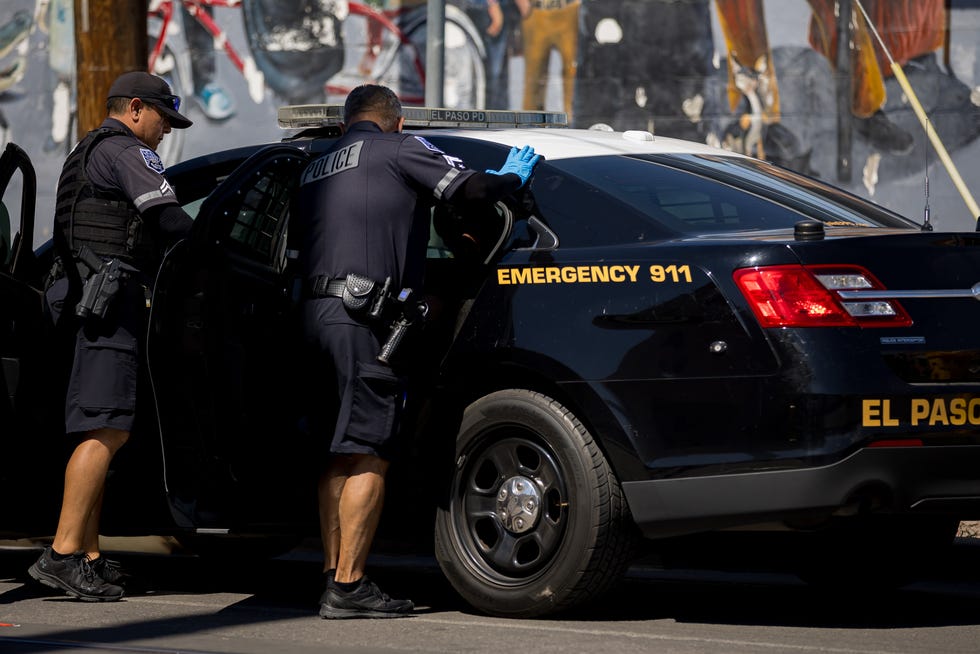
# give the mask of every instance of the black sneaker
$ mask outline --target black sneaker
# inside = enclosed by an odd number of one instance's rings
[[[120,586],[124,588],[132,576],[124,570],[119,562],[105,557],[101,556],[90,563],[91,567],[95,574],[108,584]]]
[[[333,579],[328,580],[326,589],[320,600],[319,615],[325,619],[365,618],[394,618],[410,615],[414,609],[414,604],[409,600],[394,600],[384,593],[364,575],[354,590],[347,592],[341,590]]]
[[[121,599],[124,593],[123,588],[106,582],[96,574],[86,554],[74,554],[63,560],[54,560],[51,547],[46,547],[40,557],[29,569],[30,576],[44,585],[66,592],[70,596],[87,601],[115,601]]]

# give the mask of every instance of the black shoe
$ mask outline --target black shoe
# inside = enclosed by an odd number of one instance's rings
[[[385,594],[372,582],[365,575],[354,590],[347,592],[341,590],[333,579],[328,580],[326,589],[320,600],[319,615],[325,619],[365,618],[392,618],[410,615],[414,609],[414,604],[409,600],[394,600]]]
[[[131,575],[124,570],[119,562],[102,556],[90,562],[91,567],[95,574],[108,584],[119,586],[125,588],[127,583],[131,578]]]
[[[855,119],[855,125],[856,131],[866,138],[872,146],[888,154],[899,155],[908,154],[913,149],[914,139],[911,134],[888,119],[884,112],[878,110],[872,116],[862,119]]]
[[[70,596],[87,601],[115,601],[121,599],[124,593],[123,588],[106,582],[96,574],[86,554],[74,554],[63,560],[54,560],[51,547],[46,547],[40,557],[29,569],[30,576],[44,585],[66,592]]]

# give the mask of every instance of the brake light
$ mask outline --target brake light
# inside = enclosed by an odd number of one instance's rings
[[[897,301],[876,299],[843,301],[837,292],[848,290],[883,290],[884,286],[868,271],[858,266],[818,266],[787,265],[750,268],[736,270],[733,277],[763,327],[834,327],[847,326],[870,327],[900,327],[912,325],[912,320]]]

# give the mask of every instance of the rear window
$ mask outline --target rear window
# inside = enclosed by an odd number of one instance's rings
[[[762,162],[732,157],[708,157],[693,155],[641,155],[563,159],[548,162],[561,171],[644,214],[647,218],[672,231],[688,234],[786,229],[805,219],[820,220],[829,226],[866,227],[915,227],[910,221],[835,188]],[[535,185],[538,202],[544,204],[539,187]]]

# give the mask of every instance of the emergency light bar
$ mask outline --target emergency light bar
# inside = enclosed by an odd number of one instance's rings
[[[567,115],[563,112],[490,110],[462,110],[443,108],[403,107],[402,111],[406,128],[421,127],[475,127],[498,128],[547,127],[567,127]],[[278,109],[278,126],[285,129],[339,126],[343,119],[343,105],[312,104],[284,106]]]

